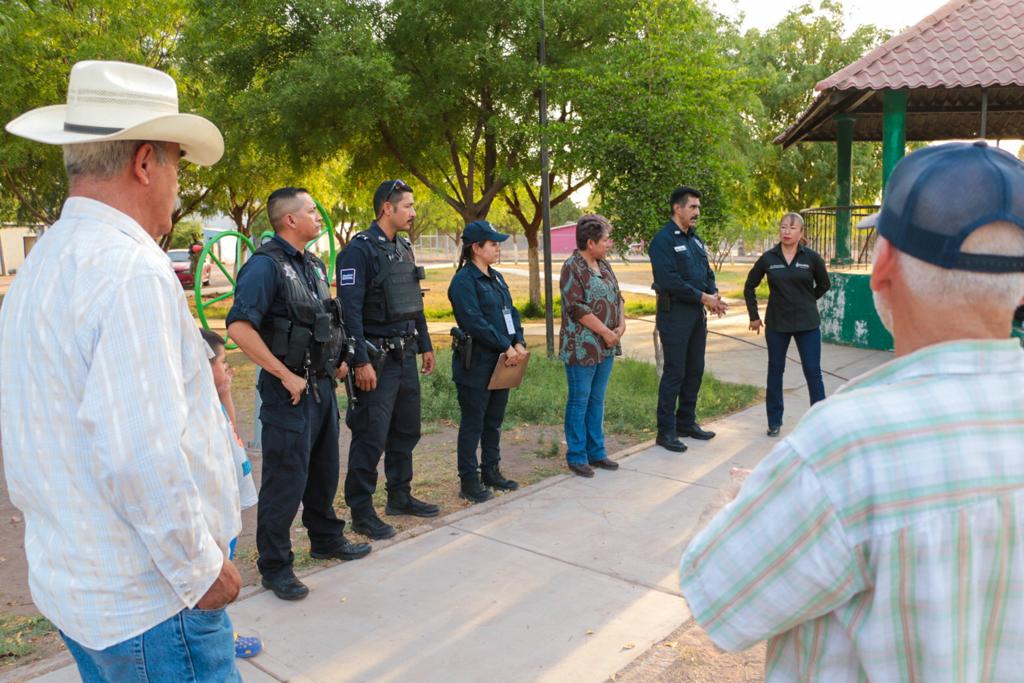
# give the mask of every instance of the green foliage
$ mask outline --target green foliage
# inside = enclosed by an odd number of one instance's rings
[[[571,198],[567,198],[566,200],[551,208],[550,214],[551,226],[557,226],[575,222],[586,212],[574,203]]]
[[[583,120],[582,129],[588,141],[589,165],[600,172],[595,186],[602,200],[599,209],[616,224],[616,240],[623,244],[650,238],[669,216],[668,196],[675,187],[685,183],[703,190],[701,228],[706,241],[716,243],[714,232],[724,226],[732,201],[727,190],[743,169],[731,165],[736,156],[727,150],[738,127],[738,109],[748,95],[742,75],[729,61],[719,45],[720,21],[704,6],[690,0],[641,0],[629,14],[629,25],[620,42],[607,52],[600,71],[575,73],[576,102]]]
[[[193,244],[197,243],[202,244],[204,240],[201,223],[196,220],[182,220],[175,225],[170,240],[169,248],[173,249],[182,248],[186,248]]]
[[[0,101],[0,121],[9,121],[32,108],[66,102],[69,68],[74,62],[91,59],[108,59],[134,62],[175,72],[174,64],[167,58],[186,15],[181,0],[139,0],[130,4],[117,0],[96,0],[86,3],[45,0],[8,0],[0,5],[0,88],[5,95]],[[5,135],[0,151],[0,179],[4,193],[18,200],[16,215],[20,221],[50,223],[56,220],[67,193],[67,187],[60,148]],[[186,92],[182,103],[187,106],[190,102]]]
[[[763,32],[751,29],[740,40],[740,57],[745,68],[757,84],[757,100],[746,118],[748,134],[739,137],[741,151],[749,160],[751,171],[744,199],[751,208],[752,219],[763,226],[775,226],[783,212],[836,204],[836,145],[832,143],[799,143],[783,151],[781,146],[772,143],[773,139],[788,128],[814,100],[816,83],[854,61],[888,38],[888,34],[873,26],[860,26],[850,34],[844,25],[841,3],[824,0],[818,8],[805,4],[791,11],[774,27]],[[877,201],[881,187],[881,146],[875,143],[856,143],[853,147],[852,197],[854,204],[869,204]]]

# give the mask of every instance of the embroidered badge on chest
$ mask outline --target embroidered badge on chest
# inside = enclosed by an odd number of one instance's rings
[[[686,245],[677,245],[673,247],[676,252],[682,252],[687,251],[687,249]]]

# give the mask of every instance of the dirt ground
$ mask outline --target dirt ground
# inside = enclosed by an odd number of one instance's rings
[[[736,653],[722,651],[711,641],[700,626],[690,619],[667,637],[639,657],[627,667],[612,678],[616,683],[761,683],[764,679],[766,643],[761,643],[747,650]]]

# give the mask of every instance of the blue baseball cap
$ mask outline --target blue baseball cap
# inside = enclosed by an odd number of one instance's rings
[[[1024,272],[1024,257],[992,254],[962,253],[962,243],[974,230],[995,222],[1008,222],[1024,230],[1024,164],[1009,153],[979,141],[972,143],[954,143],[932,146],[916,151],[901,160],[893,170],[879,214],[861,222],[857,227],[870,227],[874,222],[879,233],[900,251],[931,264],[948,269],[995,273]]]
[[[472,222],[465,226],[462,235],[462,243],[467,244],[488,241],[502,242],[508,239],[509,235],[497,232],[491,224],[485,220],[480,220]]]

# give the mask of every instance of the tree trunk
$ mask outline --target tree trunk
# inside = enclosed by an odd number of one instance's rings
[[[528,247],[529,290],[530,304],[538,308],[543,306],[543,301],[541,293],[540,272],[540,250],[538,242],[538,231],[537,226],[528,226],[525,231]]]

